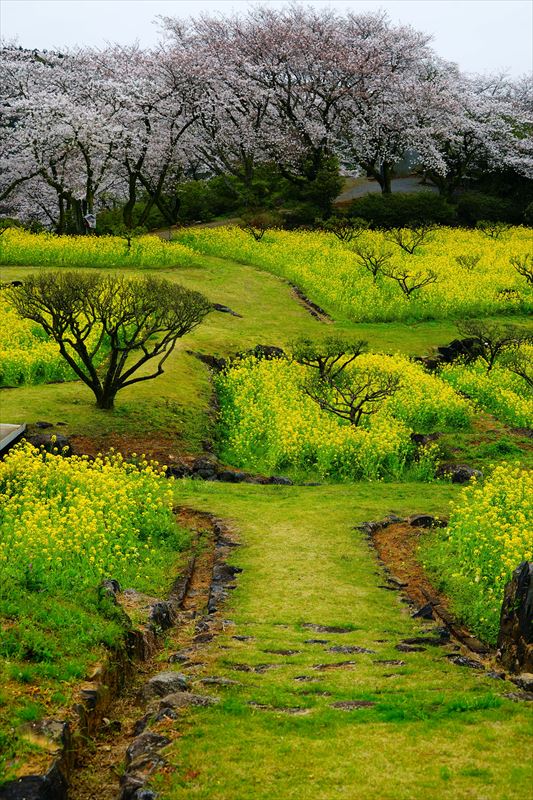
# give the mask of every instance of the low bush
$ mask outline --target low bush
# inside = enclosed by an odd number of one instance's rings
[[[443,225],[448,225],[453,223],[455,219],[455,209],[442,197],[434,192],[426,191],[412,193],[393,193],[389,195],[371,194],[359,199],[354,200],[349,208],[350,216],[358,217],[366,220],[372,228],[401,228],[428,223]]]

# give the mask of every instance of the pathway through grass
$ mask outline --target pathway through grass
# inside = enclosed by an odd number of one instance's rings
[[[423,645],[421,651],[401,652],[395,647],[407,638],[434,633],[434,624],[414,621],[396,593],[382,588],[383,576],[365,539],[352,527],[362,520],[377,518],[392,510],[401,513],[416,510],[445,512],[456,489],[450,486],[368,485],[288,488],[192,484],[178,487],[179,501],[192,504],[232,519],[243,546],[235,551],[234,562],[244,569],[222,615],[233,622],[213,642],[199,650],[194,659],[203,663],[191,669],[193,677],[217,676],[239,681],[239,686],[209,687],[221,700],[217,706],[193,711],[174,723],[181,734],[166,754],[175,771],[159,778],[162,799],[256,800],[331,800],[335,798],[397,800],[455,798],[507,800],[529,796],[533,775],[527,739],[533,732],[531,708],[503,696],[517,688],[478,671],[449,663],[452,646]],[[355,711],[333,707],[339,702],[362,703]],[[319,626],[341,626],[349,632],[327,633]]]

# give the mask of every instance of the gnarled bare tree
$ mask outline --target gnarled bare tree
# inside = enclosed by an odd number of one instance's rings
[[[117,391],[136,383],[152,379],[163,373],[164,365],[179,339],[199,325],[212,307],[203,295],[166,280],[147,278],[132,280],[119,276],[80,273],[72,271],[54,272],[43,271],[27,278],[21,285],[8,287],[6,291],[10,301],[21,317],[35,321],[58,344],[60,352],[73,371],[94,393],[97,406],[102,409],[112,409]],[[138,374],[142,367],[155,359],[156,365],[152,371]]]

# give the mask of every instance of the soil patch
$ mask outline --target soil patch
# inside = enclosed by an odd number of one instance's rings
[[[444,622],[454,637],[476,654],[489,654],[491,649],[471,635],[469,631],[456,620],[449,609],[449,599],[435,589],[417,557],[419,546],[423,537],[431,534],[426,530],[412,526],[408,523],[402,522],[384,527],[373,531],[371,537],[380,559],[390,574],[390,580],[394,586],[400,589],[416,607],[422,610],[428,606],[434,617]]]

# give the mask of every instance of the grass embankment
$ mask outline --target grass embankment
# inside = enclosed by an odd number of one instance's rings
[[[221,697],[220,705],[188,713],[176,723],[181,737],[164,753],[174,768],[155,784],[165,800],[192,798],[215,800],[276,800],[341,797],[388,800],[409,800],[422,794],[430,800],[443,798],[517,800],[527,794],[533,777],[532,763],[525,757],[532,732],[531,709],[502,697],[515,687],[447,661],[449,649],[427,645],[423,652],[399,652],[395,647],[404,638],[420,635],[429,625],[412,620],[396,594],[380,587],[383,577],[367,542],[352,526],[366,519],[376,519],[391,510],[402,513],[420,509],[445,514],[456,489],[450,486],[409,484],[279,488],[188,484],[179,487],[179,500],[233,520],[243,547],[233,552],[232,562],[244,569],[221,614],[234,622],[196,657],[207,664],[192,669],[193,676],[226,676],[241,685],[209,689]],[[324,634],[304,627],[304,623],[347,626],[350,633]],[[348,712],[331,707],[333,702],[366,700],[374,705]],[[329,646],[360,646],[375,652],[358,654],[333,653]],[[262,674],[232,669],[234,665],[274,664]],[[317,665],[354,661],[338,669],[316,669]],[[273,654],[268,650],[296,650],[294,655]],[[300,714],[284,713],[283,709],[301,709]],[[326,640],[329,644],[309,643],[310,639]],[[235,635],[252,637],[238,642]]]
[[[172,511],[172,493],[168,481],[155,464],[125,464],[119,455],[92,461],[82,458],[45,454],[27,444],[13,449],[0,464],[0,693],[0,782],[17,774],[17,768],[34,752],[38,752],[27,725],[46,716],[66,715],[74,685],[86,676],[89,667],[104,656],[106,648],[122,646],[128,622],[97,588],[103,579],[113,578],[121,584],[156,597],[165,594],[180,568],[180,552],[189,544],[185,531],[177,526]]]

